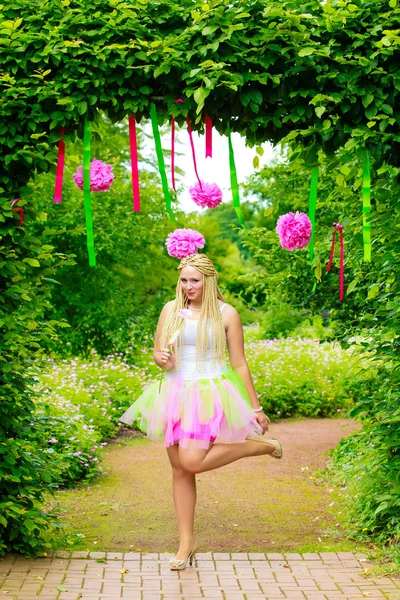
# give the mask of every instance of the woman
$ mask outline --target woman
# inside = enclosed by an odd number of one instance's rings
[[[191,566],[195,550],[194,521],[196,497],[196,474],[223,466],[244,457],[265,454],[278,458],[282,458],[282,448],[277,440],[262,437],[270,421],[259,404],[244,353],[243,329],[238,313],[232,306],[225,304],[217,283],[218,275],[211,260],[205,254],[191,254],[182,259],[178,268],[180,275],[177,286],[175,300],[167,303],[161,312],[157,328],[153,355],[155,362],[167,371],[160,388],[158,382],[152,383],[120,419],[127,424],[138,420],[139,428],[154,440],[164,439],[173,474],[173,496],[180,533],[180,544],[178,552],[170,562],[170,568],[174,570],[184,569],[188,560]],[[166,343],[177,335],[176,352],[172,352]],[[229,351],[230,368],[225,363],[226,343]]]

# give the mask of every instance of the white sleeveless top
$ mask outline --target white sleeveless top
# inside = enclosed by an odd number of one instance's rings
[[[195,379],[201,377],[211,377],[219,375],[227,370],[226,362],[220,363],[215,359],[213,362],[211,359],[211,350],[208,345],[206,357],[199,359],[202,369],[198,371],[196,363],[196,341],[198,320],[189,319],[185,319],[184,334],[183,343],[181,349],[179,368],[174,367],[166,372],[166,377],[179,375],[185,380]],[[221,312],[227,304],[223,303],[220,307]],[[210,325],[208,329],[210,337]]]

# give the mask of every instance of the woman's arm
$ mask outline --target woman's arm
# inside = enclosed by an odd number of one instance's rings
[[[157,326],[153,351],[153,357],[156,364],[161,367],[167,366],[166,362],[166,350],[161,350],[160,344],[162,333],[166,317],[168,314],[171,307],[175,301],[169,301],[163,308],[160,314]]]
[[[254,409],[260,408],[260,404],[258,400],[244,351],[244,340],[243,329],[239,315],[237,311],[234,307],[227,305],[224,311],[225,321],[227,325],[226,330],[227,342],[231,367],[239,374],[244,383],[250,398],[251,404]]]

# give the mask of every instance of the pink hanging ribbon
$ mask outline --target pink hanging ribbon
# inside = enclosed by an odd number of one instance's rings
[[[63,175],[64,177],[65,151],[65,143],[63,139],[63,135],[65,134],[65,128],[60,128],[60,136],[58,152],[58,157],[57,161],[55,182],[54,197],[54,203],[61,203],[62,201]]]
[[[171,171],[172,187],[176,193],[175,174],[175,120],[172,116],[171,125]],[[187,126],[190,142],[193,159],[195,173],[199,183],[201,190],[202,188],[202,184],[198,174],[193,137],[192,131],[190,123],[189,117],[186,117]],[[178,99],[174,102],[179,103],[184,103],[183,99]]]
[[[202,189],[202,183],[199,177],[196,160],[194,143],[193,140],[193,136],[191,127],[189,117],[186,117],[186,121],[189,135],[191,148],[192,152],[194,168],[196,176],[198,180],[201,191]]]
[[[344,249],[343,228],[344,227],[337,222],[333,222],[333,227],[335,227],[332,238],[332,243],[330,255],[329,262],[326,268],[326,272],[330,271],[333,261],[335,240],[336,232],[339,231],[340,241],[340,273],[339,277],[340,281],[340,290],[339,301],[342,301],[344,296]]]
[[[171,122],[171,171],[172,187],[175,192],[176,192],[175,172],[175,119],[176,118],[172,117]],[[176,102],[174,103],[184,103],[183,99],[178,99],[174,101]]]
[[[20,217],[19,226],[21,226],[23,222],[24,218],[24,211],[22,206],[12,210],[13,213],[19,213]],[[20,200],[22,200],[22,198],[16,198],[18,199],[14,199],[11,203],[11,207]]]
[[[205,157],[212,157],[212,119],[208,116],[206,116],[205,121],[205,134],[206,148],[206,152]]]
[[[134,203],[133,204],[134,212],[140,212],[140,197],[139,182],[138,159],[137,142],[136,127],[136,123],[135,114],[128,117],[129,130],[130,148],[131,167],[132,175],[132,190]]]

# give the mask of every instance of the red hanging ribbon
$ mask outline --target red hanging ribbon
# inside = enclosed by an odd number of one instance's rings
[[[206,152],[205,157],[212,157],[212,119],[208,116],[206,116],[205,121],[205,134],[206,148]]]
[[[172,117],[171,124],[171,167],[172,187],[173,189],[176,193],[175,172],[175,121],[174,117]]]
[[[339,301],[342,301],[344,296],[344,247],[343,230],[343,226],[336,222],[332,224],[335,229],[332,238],[332,243],[329,261],[325,272],[329,272],[331,268],[333,260],[336,232],[339,231],[340,241],[340,290]]]
[[[131,167],[132,175],[132,190],[134,203],[133,204],[134,212],[140,212],[140,199],[139,182],[138,159],[137,142],[136,127],[136,123],[135,114],[128,117],[129,130],[130,148]]]
[[[22,206],[12,210],[13,213],[19,213],[20,217],[19,226],[21,226],[23,222],[24,218],[24,211]],[[16,198],[18,199],[14,199],[11,203],[11,207],[15,205],[14,204],[20,200],[22,200],[22,198]]]
[[[60,136],[57,161],[55,182],[54,197],[54,203],[62,203],[62,192],[64,171],[65,157],[65,143],[63,139],[63,135],[65,134],[65,128],[60,128]]]

